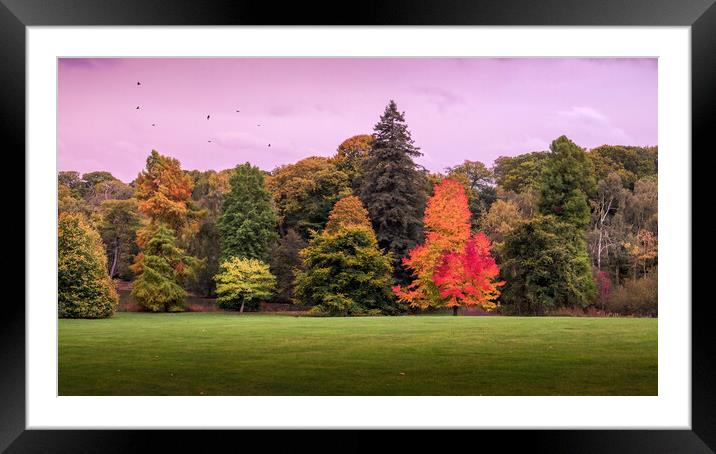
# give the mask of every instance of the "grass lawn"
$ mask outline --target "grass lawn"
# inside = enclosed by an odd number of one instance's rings
[[[169,314],[117,313],[113,318],[102,320],[59,320],[59,395],[657,395],[657,319],[621,318],[418,316],[388,317],[322,318],[224,313],[185,313]]]

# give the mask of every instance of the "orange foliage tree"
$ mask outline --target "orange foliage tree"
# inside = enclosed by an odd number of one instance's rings
[[[351,195],[340,199],[334,206],[329,216],[325,231],[332,233],[336,233],[342,228],[357,226],[365,227],[372,232],[372,228],[367,211],[358,197]]]
[[[449,252],[444,254],[441,265],[437,268],[433,278],[441,297],[447,298],[446,307],[452,307],[455,315],[458,307],[475,305],[489,311],[497,307],[496,300],[500,293],[498,287],[504,285],[505,281],[494,281],[501,272],[490,252],[491,245],[488,237],[480,231],[468,241],[463,252]]]
[[[136,186],[135,195],[138,201],[139,210],[150,218],[153,224],[165,223],[178,233],[185,232],[191,225],[192,217],[196,214],[190,207],[193,184],[191,177],[182,171],[179,161],[173,158],[161,155],[153,149],[146,162],[146,169],[139,174],[135,182]]]
[[[445,254],[451,252],[462,252],[470,237],[470,221],[471,215],[468,205],[468,201],[463,184],[453,179],[447,178],[435,185],[433,196],[428,200],[424,216],[425,242],[410,251],[408,257],[403,259],[404,266],[411,271],[414,279],[406,288],[396,286],[392,288],[399,301],[412,307],[423,309],[443,306],[446,302],[446,298],[442,297],[438,288],[433,279],[436,270],[441,264]]]
[[[197,210],[193,205],[191,198],[194,185],[191,177],[182,170],[178,160],[161,154],[153,149],[146,162],[146,168],[140,173],[135,181],[135,197],[137,198],[139,210],[149,218],[149,223],[137,231],[136,243],[142,249],[135,257],[130,269],[137,274],[142,274],[146,255],[144,250],[155,234],[164,226],[175,232],[180,239],[184,239],[198,228],[199,218],[204,212]]]

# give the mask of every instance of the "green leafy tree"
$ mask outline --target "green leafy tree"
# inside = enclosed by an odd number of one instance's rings
[[[325,227],[330,212],[337,200],[351,193],[349,176],[344,172],[338,169],[334,160],[323,157],[308,157],[295,163],[276,168],[267,180],[267,185],[273,197],[279,218],[279,226],[281,234],[285,234],[289,229],[293,229],[305,239],[309,238],[311,230],[320,231]]]
[[[83,216],[78,214],[64,213],[59,215],[58,226],[58,317],[63,318],[105,318],[114,314],[118,304],[118,296],[112,282],[107,273],[107,261],[99,234],[85,221]]]
[[[287,233],[276,243],[269,257],[271,271],[276,277],[276,301],[283,302],[288,302],[292,301],[294,294],[294,289],[295,271],[302,269],[303,263],[300,256],[300,251],[304,249],[307,245],[306,241],[298,234],[290,228]]]
[[[82,194],[84,199],[91,205],[98,208],[104,201],[113,199],[122,200],[131,198],[133,195],[133,189],[128,185],[116,178],[109,172],[100,171],[83,174],[82,179]]]
[[[109,264],[108,271],[110,277],[120,277],[128,281],[132,276],[129,268],[134,257],[139,251],[136,244],[136,233],[140,227],[140,218],[136,199],[118,200],[109,199],[101,203],[101,223],[99,231],[105,245]]]
[[[318,306],[322,311],[338,315],[350,315],[373,309],[391,313],[395,311],[394,299],[390,291],[391,256],[379,250],[375,234],[369,225],[365,210],[361,205],[355,205],[356,198],[350,197],[337,203],[331,215],[331,229],[315,235],[307,247],[300,252],[303,263],[303,270],[297,270],[295,292],[298,301],[308,305]],[[348,210],[354,212],[346,217]]]
[[[269,269],[269,265],[259,260],[235,257],[220,264],[221,272],[215,276],[217,284],[217,300],[221,308],[233,310],[239,309],[243,313],[245,305],[255,309],[260,301],[271,298],[275,289],[276,279]]]
[[[188,281],[187,288],[197,294],[209,297],[215,296],[215,283],[214,276],[218,271],[221,252],[221,242],[217,226],[218,219],[221,214],[221,207],[224,197],[230,190],[229,178],[234,173],[234,169],[227,169],[219,172],[211,170],[203,172],[195,170],[188,172],[194,183],[194,189],[192,193],[192,199],[200,209],[205,212],[197,231],[189,240],[187,247],[188,254],[196,257],[204,262],[204,266],[197,271],[195,278]]]
[[[489,237],[492,242],[493,253],[499,258],[503,247],[506,236],[525,218],[516,203],[510,200],[498,200],[492,204],[487,214],[480,218],[479,226],[484,233]]]
[[[73,195],[77,197],[81,197],[81,191],[84,183],[81,178],[80,173],[75,171],[59,171],[58,174],[58,185],[66,187],[73,192]]]
[[[357,193],[369,213],[379,246],[392,254],[395,261],[396,277],[400,282],[408,282],[410,274],[402,267],[401,261],[413,247],[422,240],[422,217],[427,197],[425,176],[417,167],[412,159],[421,155],[419,148],[415,147],[403,113],[398,111],[396,103],[391,100],[374,129],[370,152],[363,162],[362,173]]]
[[[540,211],[546,215],[553,215],[578,228],[583,229],[589,225],[590,219],[590,208],[588,202],[588,196],[594,192],[595,184],[594,167],[586,152],[565,136],[561,136],[552,142],[550,148],[551,152],[542,174],[540,188],[541,192],[539,204]]]
[[[551,309],[564,306],[575,306],[583,308],[591,304],[596,296],[596,289],[582,231],[560,220],[555,216],[540,216],[520,224],[507,235],[503,251],[502,277],[507,281],[502,293],[503,303],[510,305],[519,313],[540,314]]]
[[[494,177],[496,182],[499,187],[506,191],[511,191],[517,193],[521,193],[538,185],[541,174],[549,156],[549,153],[545,151],[538,151],[524,154],[511,157],[505,156],[498,157],[495,161],[493,167]]]
[[[184,288],[185,280],[193,275],[201,264],[198,260],[185,254],[184,250],[177,246],[174,231],[164,224],[160,224],[154,231],[141,253],[141,258],[132,265],[132,269],[138,276],[134,283],[132,294],[139,304],[149,311],[155,312],[164,310],[169,311],[179,311],[183,309],[183,304],[186,297],[186,292]]]
[[[503,300],[520,311],[538,314],[556,307],[567,306],[585,307],[593,302],[596,295],[596,289],[587,250],[586,229],[590,222],[590,209],[587,196],[595,191],[595,182],[593,165],[586,153],[566,137],[562,136],[552,142],[540,179],[540,195],[538,206],[542,215],[520,224],[507,235],[502,249],[503,263],[503,276],[508,282],[503,292]]]
[[[658,233],[658,181],[656,176],[645,177],[635,182],[633,191],[627,198],[625,206],[625,214],[627,221],[631,224],[635,234],[643,230],[647,230],[654,234]]]
[[[497,199],[496,189],[494,185],[494,175],[492,171],[485,166],[482,162],[466,160],[461,164],[448,169],[448,176],[464,184],[471,214],[471,223],[473,230],[478,227],[479,219],[489,211],[490,207]]]
[[[197,294],[207,297],[211,297],[215,296],[215,282],[213,278],[218,271],[221,254],[221,242],[217,226],[215,217],[206,216],[202,221],[196,234],[190,238],[187,248],[187,253],[201,261],[204,265],[198,269],[195,275],[187,281],[187,289]]]
[[[77,191],[73,191],[70,187],[63,184],[58,184],[58,214],[66,213],[81,214],[89,217],[92,213],[92,208],[79,196]]]
[[[277,219],[272,207],[271,196],[264,186],[264,176],[261,170],[248,163],[236,167],[229,180],[231,190],[224,196],[223,211],[217,222],[217,227],[221,238],[222,260],[235,257],[267,260],[270,247],[277,237],[276,229]]]
[[[361,134],[349,138],[344,141],[338,146],[337,151],[333,158],[337,169],[343,172],[348,176],[352,186],[356,189],[356,184],[362,172],[362,162],[369,154],[371,147],[372,136],[368,134]]]
[[[609,174],[613,173],[617,173],[620,177],[625,188],[634,189],[635,182],[642,178],[656,175],[658,171],[658,147],[652,147],[618,146],[604,145],[591,149],[588,153],[595,167],[596,176],[598,180],[606,179]]]

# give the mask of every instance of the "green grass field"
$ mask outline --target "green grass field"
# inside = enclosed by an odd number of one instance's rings
[[[59,320],[59,395],[657,395],[657,320],[632,318],[511,317],[425,316],[337,318],[296,317],[288,315],[241,315],[230,313],[191,313],[165,314],[119,313],[109,320]]]

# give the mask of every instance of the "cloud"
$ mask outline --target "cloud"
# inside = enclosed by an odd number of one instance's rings
[[[295,158],[303,155],[292,141],[276,139],[269,139],[264,136],[250,133],[233,131],[225,131],[215,134],[212,142],[219,147],[227,151],[245,153],[248,158],[252,159],[256,158],[265,161],[268,156],[284,158]]]
[[[428,86],[421,87],[415,87],[414,92],[427,98],[431,102],[437,105],[440,110],[443,111],[449,108],[464,104],[464,99],[462,96],[440,87]]]
[[[291,116],[297,114],[296,108],[290,106],[284,105],[274,105],[269,108],[269,115],[276,117],[286,117]]]
[[[606,124],[610,122],[607,117],[598,111],[588,106],[573,106],[570,110],[557,112],[557,115],[581,121],[585,121]]]
[[[248,133],[232,131],[225,131],[215,135],[213,142],[222,147],[233,150],[239,149],[244,150],[264,150],[270,142],[263,137]]]
[[[588,106],[573,106],[569,109],[556,112],[556,120],[554,124],[559,130],[582,146],[586,146],[590,147],[607,143],[614,144],[623,144],[633,141],[631,137],[621,128],[613,124],[610,118],[598,110]]]

